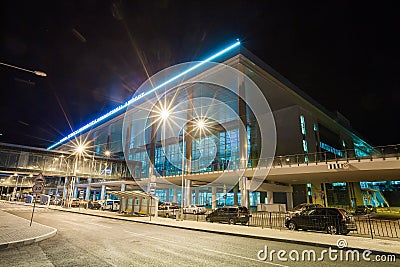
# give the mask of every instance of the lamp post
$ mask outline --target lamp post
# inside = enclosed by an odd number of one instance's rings
[[[186,160],[185,141],[185,136],[188,132],[185,129],[186,123],[188,122],[185,122],[182,127],[182,162],[181,189],[181,202],[179,216],[179,220],[183,220],[183,211],[185,192],[185,177],[186,165],[185,158]],[[169,117],[171,113],[169,109],[165,108],[169,105],[165,105],[167,106],[160,108],[161,109],[157,112],[160,118],[163,121],[164,125],[164,129],[165,127],[165,123]],[[201,132],[206,126],[206,122],[204,118],[200,118],[195,121],[197,129]],[[178,221],[178,216],[177,219]]]
[[[183,125],[182,130],[182,168],[181,187],[181,199],[180,216],[180,220],[183,220],[183,215],[184,197],[185,194],[184,189],[184,183],[185,165],[185,160],[186,156],[184,152],[185,138],[185,125]]]
[[[77,174],[78,162],[79,157],[84,153],[86,148],[85,145],[81,144],[79,144],[76,148],[74,154],[75,152],[75,159],[74,163],[73,174],[71,178],[70,184],[67,197],[67,207],[70,208],[71,206],[73,196],[75,187],[76,175]]]
[[[44,72],[35,70],[31,70],[19,67],[9,64],[1,62],[0,61],[0,65],[3,65],[8,67],[13,68],[24,71],[28,72],[33,73],[38,76],[45,77],[48,75]]]

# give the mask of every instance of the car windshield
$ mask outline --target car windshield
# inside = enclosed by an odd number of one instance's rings
[[[346,216],[350,214],[344,209],[339,209],[339,211],[343,214],[341,215]]]
[[[310,215],[314,213],[315,211],[315,209],[309,209],[304,211],[300,214],[303,215]]]
[[[239,207],[239,211],[242,212],[248,212],[248,209],[245,207]]]
[[[308,204],[302,203],[304,204],[300,204],[294,207],[293,210],[297,210],[301,209],[307,205]]]

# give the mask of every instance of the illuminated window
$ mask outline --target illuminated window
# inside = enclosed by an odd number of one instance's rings
[[[306,131],[305,120],[304,116],[301,115],[300,118],[301,131],[303,135],[306,135]]]
[[[303,148],[304,152],[308,153],[308,145],[306,140],[301,141],[303,142]]]

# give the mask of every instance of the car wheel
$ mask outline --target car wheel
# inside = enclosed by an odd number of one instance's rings
[[[349,230],[345,229],[347,230],[342,230],[341,233],[342,235],[346,235],[349,234],[350,230]]]
[[[228,221],[229,224],[235,224],[236,223],[234,219],[232,218],[231,217]]]
[[[290,221],[288,224],[288,229],[291,230],[297,230],[297,226],[295,222],[294,221]]]
[[[193,213],[195,216],[197,212],[194,210],[193,209]]]
[[[327,225],[326,230],[327,233],[330,234],[334,235],[338,234],[338,230],[336,226],[334,225]]]
[[[169,218],[169,214],[167,212],[165,216],[167,218]]]

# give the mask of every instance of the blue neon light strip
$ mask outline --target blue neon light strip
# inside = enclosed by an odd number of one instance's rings
[[[66,141],[92,127],[103,121],[118,112],[127,107],[133,103],[166,85],[172,82],[186,74],[198,68],[204,64],[222,55],[236,47],[240,45],[240,40],[236,40],[238,41],[217,53],[209,57],[190,68],[171,78],[165,82],[146,92],[136,96],[132,98],[124,103],[98,118],[94,120],[77,130],[71,133],[57,142],[47,148],[48,151],[60,145]]]
[[[322,142],[320,142],[320,146],[321,148],[330,152],[337,155],[338,156],[343,157],[343,155],[342,151],[341,151],[326,144]]]

